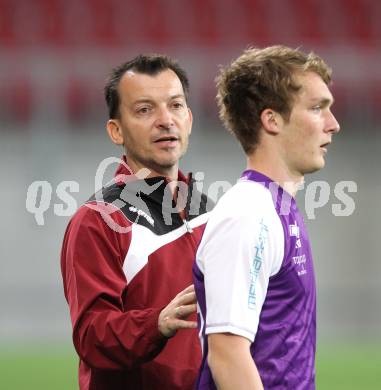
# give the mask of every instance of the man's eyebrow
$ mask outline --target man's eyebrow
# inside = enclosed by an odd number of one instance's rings
[[[135,104],[146,103],[150,103],[154,102],[154,99],[147,97],[142,97],[137,99],[132,103]],[[178,99],[176,98],[181,98],[185,99],[185,95],[183,94],[177,94],[169,97],[169,100]]]
[[[183,94],[177,94],[170,97],[171,101],[173,99],[181,98],[185,99],[185,95]]]
[[[138,98],[132,103],[133,105],[145,103],[150,104],[156,104],[154,98],[146,97],[140,97],[142,98]]]
[[[311,103],[316,104],[318,104],[325,107],[326,106],[331,106],[334,102],[335,101],[334,98],[313,98],[312,100],[311,98]]]
[[[151,103],[153,100],[149,98],[145,98],[145,97],[143,98],[139,98],[134,101],[133,104],[144,103]]]

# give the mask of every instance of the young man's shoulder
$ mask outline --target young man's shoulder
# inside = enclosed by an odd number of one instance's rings
[[[226,216],[241,216],[251,214],[263,213],[265,211],[270,211],[274,209],[274,205],[272,199],[270,191],[260,183],[248,180],[243,180],[241,179],[230,189],[223,195],[212,212],[212,214],[222,214]]]

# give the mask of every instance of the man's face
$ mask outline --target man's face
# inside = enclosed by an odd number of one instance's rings
[[[177,178],[178,162],[186,151],[192,124],[192,115],[187,105],[181,82],[175,73],[169,69],[161,72],[154,76],[128,71],[122,78],[119,85],[120,104],[119,109],[120,117],[118,121],[123,137],[123,142],[127,155],[127,162],[134,172],[144,167],[150,169],[153,175],[163,175]]]
[[[333,97],[327,86],[319,75],[313,72],[305,72],[297,75],[295,79],[302,87],[296,96],[294,101],[289,120],[284,126],[284,130],[282,136],[283,149],[286,155],[286,159],[288,168],[292,174],[302,175],[316,171],[324,167],[325,163],[324,158],[327,152],[326,146],[332,142],[332,136],[340,130],[339,125],[330,109],[333,102]]]

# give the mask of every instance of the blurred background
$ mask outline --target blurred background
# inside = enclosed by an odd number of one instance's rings
[[[176,58],[188,72],[191,83],[191,105],[195,119],[189,152],[182,162],[183,171],[203,172],[204,192],[212,191],[212,183],[218,180],[233,184],[243,169],[245,162],[239,146],[218,121],[214,81],[220,65],[227,65],[247,47],[282,44],[314,51],[323,57],[334,70],[332,90],[336,100],[333,110],[342,128],[329,149],[326,169],[305,179],[307,185],[319,180],[329,184],[312,196],[318,207],[305,218],[312,240],[318,289],[318,348],[317,377],[318,389],[381,389],[381,265],[378,244],[380,234],[381,98],[381,2],[376,0],[68,0],[0,0],[0,164],[1,182],[0,201],[2,213],[0,243],[0,389],[77,389],[77,359],[71,343],[71,326],[67,307],[63,294],[59,257],[64,230],[73,211],[95,191],[94,177],[99,164],[106,157],[121,155],[122,151],[110,143],[105,132],[107,113],[103,97],[103,86],[111,68],[143,52],[165,53]],[[348,193],[356,206],[348,216],[334,216],[332,206],[345,208],[337,187],[342,180],[356,183],[357,192]],[[71,208],[61,199],[58,187],[63,181],[73,181]],[[32,194],[34,181],[44,181],[35,202]],[[43,219],[38,225],[32,207],[44,209]],[[299,205],[304,211],[306,190],[298,194]],[[106,177],[112,176],[115,165],[108,169]],[[213,191],[213,196],[221,196],[223,189],[219,192]]]

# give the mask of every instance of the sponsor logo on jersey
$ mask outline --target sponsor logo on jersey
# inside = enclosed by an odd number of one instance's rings
[[[143,216],[147,221],[147,222],[151,224],[151,226],[154,226],[154,222],[153,218],[143,211],[133,206],[131,206],[130,205],[129,210],[136,213],[140,216]]]
[[[299,225],[298,227],[296,220],[294,224],[289,225],[289,233],[291,237],[296,237],[297,239],[295,244],[295,248],[298,249],[302,247],[301,241],[300,238],[300,232]]]
[[[304,254],[302,255],[293,257],[293,261],[296,266],[298,276],[302,276],[306,274],[307,274],[306,265],[306,260],[307,262],[306,255]]]
[[[257,296],[256,295],[256,286],[260,271],[262,266],[265,246],[268,236],[268,226],[264,223],[262,218],[260,224],[260,228],[257,245],[255,247],[255,255],[252,261],[250,268],[250,283],[248,301],[248,309],[255,309]]]

